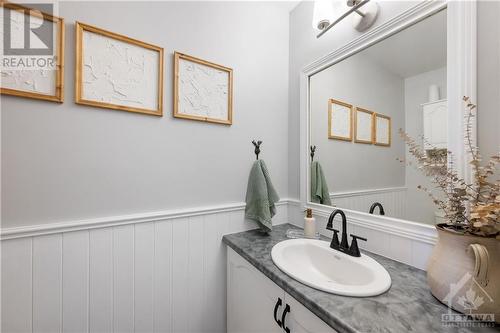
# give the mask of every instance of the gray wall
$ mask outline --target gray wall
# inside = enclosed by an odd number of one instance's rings
[[[496,1],[479,1],[478,10],[478,100],[478,143],[486,163],[487,157],[500,152],[500,24],[499,20],[500,12],[500,2]],[[500,177],[500,170],[497,170],[497,177]]]
[[[282,198],[287,197],[288,126],[288,78],[289,12],[282,4],[261,2],[95,2],[61,2],[59,15],[66,20],[66,44],[65,103],[59,104],[7,96],[2,96],[2,227],[10,227],[178,208],[244,201],[249,169],[255,158],[250,141],[255,138],[263,140],[262,158],[266,160],[275,185]],[[159,117],[74,105],[74,24],[76,20],[165,47],[164,117]],[[172,54],[174,49],[234,68],[234,116],[232,127],[172,118]]]
[[[442,68],[413,76],[405,79],[405,131],[413,138],[418,139],[423,133],[423,117],[421,104],[428,102],[428,87],[432,84],[436,84],[440,87],[441,97],[443,99],[447,98],[446,83],[446,68]],[[430,182],[428,178],[423,175],[421,171],[416,169],[415,159],[406,151],[406,160],[412,162],[411,166],[406,167],[405,177],[408,190],[407,194],[406,217],[408,220],[426,223],[433,224],[435,220],[435,213],[436,209],[432,201],[425,192],[417,189],[417,185],[421,185],[430,188],[434,187]]]
[[[289,99],[290,103],[289,128],[289,197],[294,198],[299,198],[299,146],[300,138],[296,134],[299,130],[299,73],[304,66],[348,42],[359,35],[351,26],[350,20],[345,20],[321,38],[317,40],[311,26],[312,11],[313,7],[312,2],[301,2],[290,15],[290,66]],[[485,156],[491,155],[500,150],[500,81],[500,24],[498,20],[500,13],[500,3],[495,1],[478,1],[478,102],[479,114],[478,118],[479,132],[478,139],[480,148]],[[379,25],[418,2],[385,1],[379,3],[381,10],[376,25]]]
[[[361,34],[352,27],[351,20],[347,19],[338,24],[336,27],[319,39],[316,38],[316,33],[311,26],[311,22],[313,10],[313,2],[309,1],[303,1],[291,12],[290,19],[290,58],[289,103],[290,107],[289,122],[289,147],[290,147],[288,168],[289,178],[289,196],[292,198],[299,198],[299,190],[300,158],[299,154],[300,138],[297,134],[300,130],[299,115],[300,111],[299,100],[300,99],[299,74],[302,68],[313,61],[340,47]],[[379,25],[403,11],[419,2],[403,1],[384,1],[379,3],[380,8],[379,15],[375,26]]]
[[[9,227],[102,216],[243,201],[248,173],[253,157],[249,140],[256,137],[264,140],[262,156],[267,162],[275,184],[282,197],[299,198],[299,72],[302,67],[359,35],[347,20],[318,40],[311,28],[312,2],[306,1],[299,4],[290,15],[290,25],[287,11],[275,4],[254,2],[203,2],[127,3],[108,2],[60,3],[60,13],[66,20],[66,101],[63,105],[1,95],[2,163],[2,227]],[[75,19],[165,47],[165,114],[162,118],[74,105],[74,24]],[[172,119],[172,53],[175,49],[232,67],[234,71],[234,125],[229,127]],[[485,156],[498,152],[500,145],[500,28],[500,3],[480,1],[478,7],[478,72],[479,144]],[[414,2],[379,2],[381,9],[377,26],[416,3]]]
[[[405,176],[404,169],[396,159],[404,157],[404,145],[396,137],[397,129],[404,127],[404,94],[403,79],[374,62],[362,52],[312,76],[310,81],[311,91],[311,144],[317,146],[316,154],[317,160],[321,162],[328,184],[330,192],[340,192],[404,186],[405,182]],[[328,139],[328,102],[330,98],[340,100],[355,106],[362,107],[391,117],[393,138],[391,146],[387,147]]]

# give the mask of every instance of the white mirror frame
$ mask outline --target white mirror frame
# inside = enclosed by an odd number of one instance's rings
[[[437,236],[434,226],[390,217],[369,214],[340,207],[330,207],[310,202],[309,197],[310,189],[308,180],[310,176],[309,157],[310,134],[309,111],[309,80],[310,76],[358,52],[447,7],[447,84],[448,110],[455,110],[459,112],[448,112],[449,129],[448,134],[449,150],[454,154],[454,164],[458,173],[468,181],[471,181],[472,169],[468,163],[469,157],[464,141],[464,118],[466,110],[462,101],[462,96],[469,96],[472,101],[477,101],[476,55],[477,11],[475,1],[451,1],[423,1],[390,20],[378,26],[343,46],[306,66],[301,72],[300,85],[300,191],[301,207],[306,208],[312,208],[315,215],[319,216],[328,217],[334,209],[339,208],[345,212],[350,224],[401,236],[434,245]],[[476,143],[476,123],[472,127],[472,138]]]

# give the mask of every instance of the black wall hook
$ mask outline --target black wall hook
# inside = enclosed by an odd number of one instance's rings
[[[316,146],[310,146],[310,150],[311,162],[315,161],[314,160],[315,150],[316,152]]]
[[[262,141],[257,141],[253,140],[252,143],[255,147],[255,148],[254,152],[256,156],[256,160],[260,159],[258,158],[260,157],[258,157],[261,151],[260,148],[261,143],[262,145]]]

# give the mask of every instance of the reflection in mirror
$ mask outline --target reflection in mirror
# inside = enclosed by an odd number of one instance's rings
[[[440,216],[432,201],[418,186],[431,187],[430,183],[416,168],[398,132],[399,128],[414,138],[418,138],[426,153],[441,156],[446,160],[447,143],[446,24],[446,10],[443,10],[342,61],[319,72],[310,77],[310,146],[316,146],[311,163],[310,198],[312,202],[418,222],[432,224],[440,221]]]

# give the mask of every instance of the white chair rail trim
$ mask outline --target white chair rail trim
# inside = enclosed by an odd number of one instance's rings
[[[348,224],[355,225],[365,228],[386,233],[433,245],[437,242],[437,232],[434,226],[425,224],[412,222],[395,218],[370,214],[346,209],[342,209],[347,215]],[[329,208],[325,206],[316,204],[308,204],[307,207],[313,209],[314,215],[328,218],[335,207]]]
[[[330,192],[330,198],[340,198],[367,195],[385,193],[396,192],[400,192],[407,191],[407,187],[391,187],[389,188],[370,189],[364,190],[347,191],[343,192]]]
[[[245,208],[245,203],[233,203],[222,205],[218,205],[193,208],[176,209],[125,215],[113,216],[89,219],[50,223],[46,224],[6,228],[0,228],[0,240],[5,240],[25,237],[29,237],[59,233],[79,230],[92,229],[139,223],[143,223],[195,216],[228,212],[242,210]],[[289,204],[290,199],[282,199],[275,205],[280,206]]]

